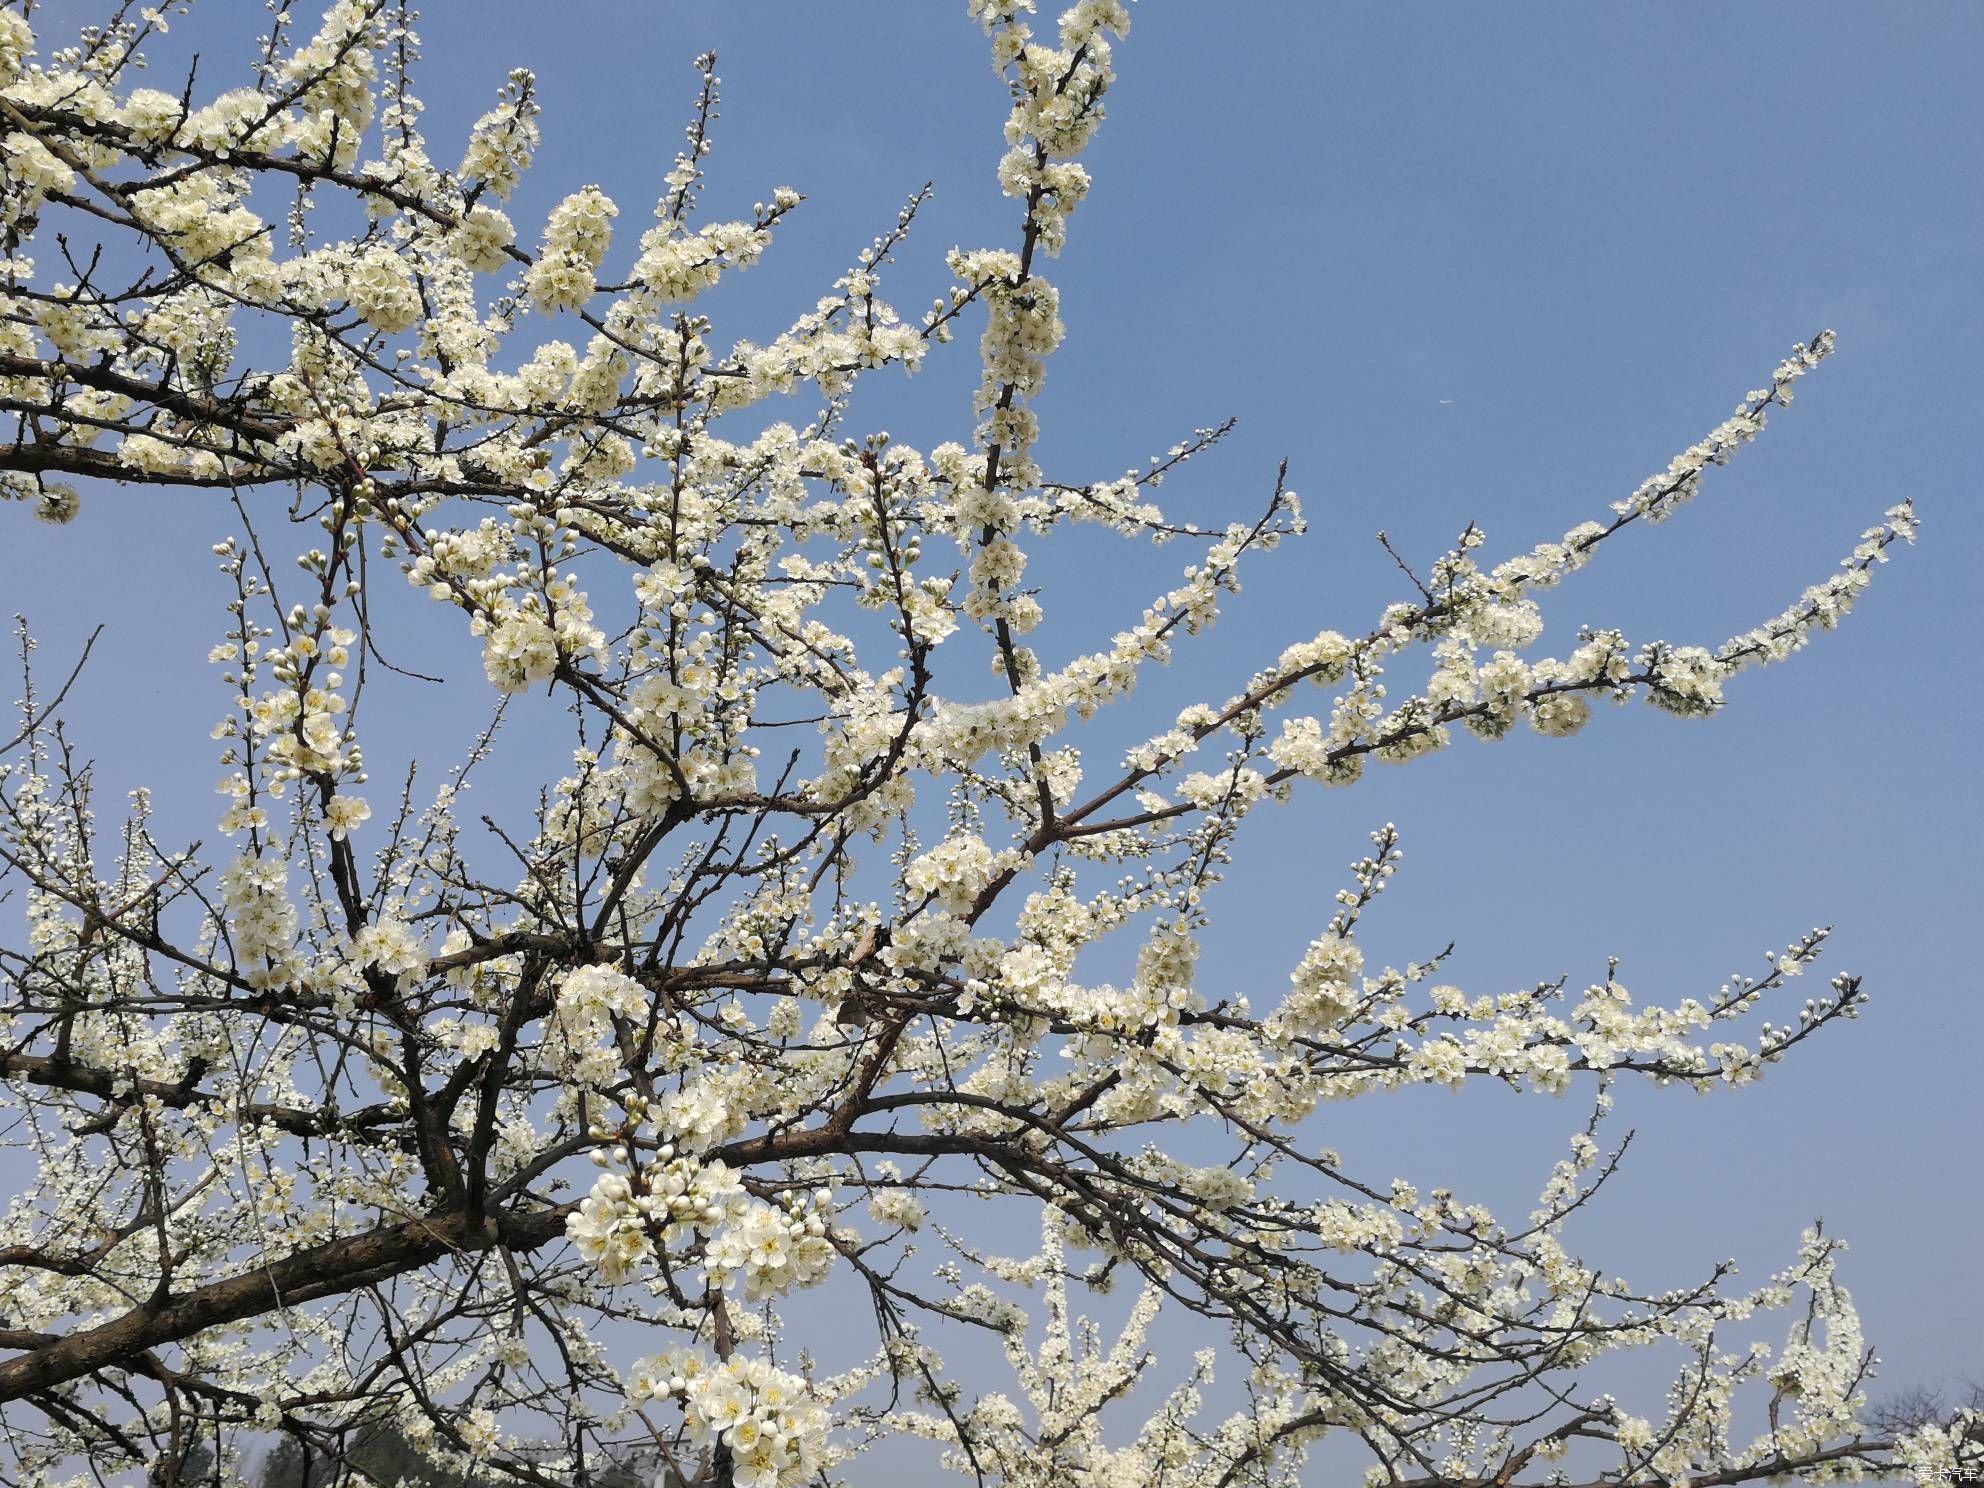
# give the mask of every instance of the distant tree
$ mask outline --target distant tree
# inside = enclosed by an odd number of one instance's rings
[[[216,1453],[207,1439],[195,1430],[186,1432],[176,1451],[170,1447],[157,1455],[151,1464],[149,1478],[155,1488],[200,1488],[204,1484],[220,1482]]]
[[[801,197],[784,187],[737,221],[698,216],[718,82],[706,57],[691,128],[632,251],[614,243],[620,205],[584,185],[521,237],[504,209],[538,147],[537,84],[517,71],[456,153],[412,92],[419,47],[404,2],[335,0],[307,35],[284,0],[239,89],[139,70],[163,16],[125,3],[69,46],[36,39],[19,0],[0,10],[1,486],[50,521],[154,487],[214,535],[220,846],[164,841],[145,793],[113,824],[63,714],[67,685],[28,666],[19,730],[0,730],[0,899],[27,927],[0,955],[0,1137],[39,1170],[0,1218],[0,1478],[23,1487],[156,1472],[187,1417],[218,1425],[221,1476],[277,1432],[266,1488],[616,1484],[652,1465],[709,1488],[891,1482],[869,1446],[922,1441],[952,1471],[1009,1488],[1218,1488],[1293,1484],[1325,1437],[1359,1450],[1375,1484],[1693,1484],[1974,1470],[1984,1459],[1975,1412],[1868,1427],[1869,1352],[1819,1229],[1773,1280],[1642,1290],[1572,1253],[1565,1226],[1616,1170],[1602,1121],[1619,1074],[1701,1090],[1748,1082],[1862,1005],[1855,976],[1760,1022],[1827,938],[1801,934],[1758,974],[1668,1008],[1639,1006],[1616,975],[1492,994],[1443,981],[1444,951],[1396,970],[1367,964],[1360,925],[1402,860],[1389,826],[1265,989],[1201,966],[1203,930],[1253,810],[1475,737],[1575,734],[1606,699],[1708,717],[1745,668],[1783,660],[1842,617],[1916,519],[1895,504],[1828,576],[1756,628],[1709,648],[1591,628],[1547,658],[1537,595],[1678,510],[1834,348],[1830,333],[1798,345],[1731,415],[1612,506],[1496,563],[1472,525],[1363,623],[1302,632],[1119,747],[1109,711],[1215,618],[1241,567],[1304,527],[1281,478],[1245,520],[1196,521],[1158,502],[1158,485],[1220,440],[1213,427],[1118,480],[1044,471],[1035,398],[1064,329],[1046,261],[1062,249],[1128,17],[1119,0],[1078,0],[1045,35],[1020,0],[970,0],[1009,102],[998,178],[1018,216],[1011,246],[952,250],[944,297],[906,320],[879,296],[919,204],[769,342],[720,339],[697,297],[758,259]],[[1323,1144],[1318,1105],[1403,1086],[1586,1089],[1592,1110],[1527,1216],[1363,1168]],[[1093,597],[1120,617],[1086,636],[1028,583],[1028,557],[1079,523],[1188,550],[1176,579],[1126,601],[1127,559]],[[854,393],[882,368],[913,369],[965,324],[981,326],[974,431],[914,442],[856,424]],[[422,691],[420,756],[396,785],[377,777],[373,704],[450,643],[479,649],[481,675]],[[572,764],[505,797],[484,764],[518,721],[566,730]],[[1158,1311],[1199,1315],[1218,1339],[1172,1395],[1123,1404],[1153,1372]],[[1632,1407],[1593,1383],[1626,1350],[1678,1356],[1672,1390]],[[1078,1294],[1125,1278],[1138,1292],[1113,1348],[1078,1318]],[[941,1352],[969,1336],[1004,1347],[1019,1389],[996,1394]],[[1038,1224],[1034,1255],[993,1254],[991,1210]],[[1235,1370],[1244,1400],[1206,1415],[1212,1370]],[[1195,305],[1154,304],[1194,358]],[[1782,1346],[1749,1348],[1745,1327],[1784,1311]],[[861,89],[934,61],[878,56]],[[794,1294],[823,1285],[862,1305],[809,1309]],[[152,728],[137,698],[105,728]],[[934,1280],[912,1244],[945,1249]]]
[[[308,1451],[297,1438],[285,1436],[280,1438],[261,1460],[257,1480],[258,1488],[318,1488]]]
[[[356,1428],[343,1442],[325,1450],[313,1450],[294,1437],[282,1437],[261,1460],[256,1488],[330,1488],[356,1473],[358,1480],[408,1485],[412,1488],[479,1488],[509,1479],[444,1463],[415,1444],[404,1430],[391,1422],[375,1421]],[[597,1478],[588,1488],[652,1488],[655,1474],[630,1468]]]
[[[1887,1436],[1898,1437],[1936,1428],[1948,1429],[1968,1420],[1984,1419],[1984,1384],[1969,1380],[1959,1389],[1952,1391],[1925,1386],[1916,1386],[1892,1392],[1876,1400],[1865,1415],[1869,1425]]]

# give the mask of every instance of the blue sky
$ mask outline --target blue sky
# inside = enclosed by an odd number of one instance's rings
[[[1164,493],[1200,521],[1253,512],[1285,455],[1312,532],[1253,566],[1245,591],[1136,705],[1154,719],[1232,684],[1295,635],[1365,628],[1404,583],[1372,534],[1423,562],[1474,519],[1499,558],[1596,515],[1723,417],[1793,344],[1830,325],[1840,352],[1675,522],[1633,535],[1549,600],[1556,650],[1581,622],[1709,646],[1781,610],[1905,494],[1925,523],[1845,626],[1785,666],[1743,676],[1713,721],[1609,709],[1578,739],[1474,743],[1253,819],[1209,940],[1208,991],[1280,980],[1374,826],[1399,824],[1406,867],[1367,922],[1371,959],[1404,963],[1457,939],[1453,978],[1478,991],[1550,979],[1597,980],[1617,954],[1623,982],[1649,1001],[1703,994],[1815,923],[1838,926],[1822,971],[1863,974],[1873,1006],[1750,1089],[1711,1099],[1623,1087],[1637,1150],[1586,1247],[1649,1287],[1677,1283],[1734,1254],[1754,1281],[1787,1259],[1814,1214],[1853,1243],[1846,1274],[1895,1386],[1984,1374],[1977,1155],[1979,1001],[1967,941],[1979,901],[1978,654],[1964,615],[1979,546],[1977,373],[1984,12],[1961,6],[1139,6],[1066,254],[1050,265],[1070,331],[1040,400],[1045,464],[1063,480],[1108,476],[1233,413],[1236,435]],[[597,180],[638,224],[678,144],[699,50],[717,49],[725,85],[708,205],[735,214],[787,183],[809,196],[767,259],[717,301],[721,335],[764,337],[806,305],[927,179],[936,183],[891,292],[907,314],[942,290],[944,248],[1011,243],[1015,212],[993,185],[1004,99],[962,5],[478,3],[427,7],[427,126],[445,157],[515,64],[539,72],[546,145],[513,214],[528,237],[564,189]],[[202,660],[220,619],[209,554],[224,513],[202,493],[99,493],[63,531],[0,510],[0,608],[31,615],[52,669],[100,618],[111,628],[69,714],[107,794],[149,782],[189,833],[211,836],[212,723],[223,701]],[[1382,1170],[1523,1202],[1584,1112],[1581,1102],[1414,1094],[1330,1112],[1326,1140]],[[1187,561],[1181,548],[1103,569],[1101,540],[1077,539],[1034,560],[1067,650],[1110,632]],[[852,420],[925,445],[969,435],[975,328],[912,383],[875,389]],[[207,81],[243,81],[256,7],[233,5],[195,22]]]

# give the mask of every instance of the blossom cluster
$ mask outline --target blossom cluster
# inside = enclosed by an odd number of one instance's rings
[[[807,1481],[817,1469],[828,1424],[826,1411],[804,1379],[785,1373],[759,1358],[733,1357],[712,1363],[694,1351],[678,1350],[638,1362],[627,1387],[630,1400],[680,1401],[696,1438],[727,1448],[739,1488],[786,1488]]]

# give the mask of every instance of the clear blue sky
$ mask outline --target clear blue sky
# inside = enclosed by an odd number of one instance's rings
[[[1557,647],[1583,621],[1710,646],[1780,610],[1903,494],[1917,497],[1924,526],[1847,623],[1786,666],[1743,676],[1712,722],[1609,709],[1577,740],[1472,744],[1254,819],[1211,941],[1209,991],[1280,979],[1373,826],[1400,825],[1406,868],[1369,921],[1371,958],[1402,963],[1458,939],[1453,978],[1480,992],[1550,978],[1599,979],[1608,953],[1644,999],[1701,995],[1815,923],[1839,927],[1823,970],[1863,973],[1873,1007],[1753,1088],[1711,1100],[1623,1087],[1638,1151],[1585,1245],[1647,1287],[1678,1283],[1731,1254],[1755,1281],[1791,1257],[1799,1227],[1817,1214],[1854,1245],[1846,1273],[1895,1386],[1984,1374],[1977,994],[1969,944],[1979,897],[1978,661],[1966,618],[1981,548],[1978,246],[1984,239],[1984,12],[1968,6],[1367,6],[1142,4],[1066,253],[1053,265],[1070,331],[1041,399],[1049,469],[1068,480],[1111,475],[1230,413],[1239,433],[1166,495],[1201,520],[1253,511],[1285,454],[1313,532],[1254,567],[1246,592],[1138,705],[1164,715],[1323,625],[1360,631],[1403,583],[1371,535],[1424,560],[1475,519],[1500,557],[1596,515],[1726,414],[1793,344],[1830,325],[1841,348],[1696,504],[1551,597]],[[992,183],[1005,101],[961,4],[435,3],[424,20],[430,131],[446,158],[513,64],[539,71],[547,143],[513,214],[528,236],[563,189],[597,180],[637,226],[678,144],[697,51],[716,48],[725,85],[709,206],[740,213],[784,183],[809,195],[767,262],[724,293],[720,334],[763,337],[814,297],[924,180],[937,183],[890,296],[912,314],[942,288],[944,248],[1011,243],[1015,212]],[[107,793],[184,781],[183,828],[211,837],[215,686],[202,662],[220,602],[207,553],[222,514],[207,494],[102,493],[62,532],[0,510],[0,597],[35,620],[50,667],[100,618],[110,643],[70,710]],[[1525,1201],[1584,1108],[1494,1095],[1397,1099],[1329,1112],[1326,1140],[1384,1170]],[[1097,547],[1080,542],[1035,560],[1068,650],[1116,627],[1185,559],[1174,547],[1120,591],[1095,583]],[[922,377],[859,406],[854,422],[925,444],[968,435],[975,329]],[[202,22],[203,80],[243,81],[248,42],[218,39]]]

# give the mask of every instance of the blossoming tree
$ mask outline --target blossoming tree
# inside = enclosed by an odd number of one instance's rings
[[[1034,399],[1063,330],[1045,261],[1062,250],[1127,17],[1119,0],[1082,0],[1038,33],[1027,0],[970,0],[1011,97],[999,183],[1015,205],[1011,243],[949,254],[950,293],[911,317],[881,298],[918,203],[784,333],[762,345],[721,338],[695,301],[765,252],[799,194],[782,188],[744,220],[703,222],[697,210],[717,83],[707,57],[689,132],[648,224],[614,241],[622,206],[585,186],[533,225],[505,215],[539,138],[532,75],[516,71],[458,152],[422,133],[411,17],[396,0],[335,0],[307,36],[284,3],[245,85],[215,96],[137,85],[158,15],[129,7],[62,47],[0,9],[0,379],[3,491],[61,523],[102,483],[171,488],[215,533],[221,849],[161,841],[145,796],[113,827],[59,728],[67,674],[34,668],[0,765],[0,892],[26,932],[0,951],[0,1127],[19,1182],[0,1222],[0,1397],[9,1483],[234,1481],[274,1441],[336,1482],[371,1481],[356,1445],[383,1428],[480,1480],[579,1486],[630,1460],[689,1483],[863,1483],[892,1436],[984,1484],[1293,1484],[1340,1439],[1381,1483],[1732,1483],[1976,1468],[1981,1441],[1969,1415],[1887,1435],[1859,1423],[1871,1359],[1818,1230],[1780,1276],[1747,1290],[1721,1272],[1648,1294],[1570,1252],[1564,1226],[1614,1172],[1605,1086],[1622,1073],[1682,1087],[1744,1082],[1858,1008],[1855,978],[1759,1022],[1826,939],[1816,930],[1707,998],[1643,1007],[1616,981],[1484,995],[1440,982],[1441,963],[1367,966],[1358,926],[1401,858],[1387,827],[1285,975],[1257,989],[1197,964],[1208,902],[1252,810],[1474,737],[1575,734],[1600,700],[1712,715],[1737,672],[1784,659],[1841,617],[1915,519],[1902,503],[1784,611],[1713,649],[1592,630],[1545,658],[1535,595],[1683,505],[1833,349],[1828,333],[1797,347],[1730,417],[1609,509],[1499,563],[1471,528],[1381,615],[1293,641],[1126,753],[1097,749],[1092,724],[1213,619],[1241,564],[1304,526],[1282,483],[1246,521],[1199,527],[1158,504],[1160,480],[1219,439],[1210,429],[1121,480],[1071,483],[1040,468]],[[1585,1090],[1591,1109],[1527,1215],[1363,1170],[1316,1139],[1317,1105],[1415,1083]],[[483,675],[448,684],[460,747],[444,780],[368,781],[360,702],[387,679],[405,582],[479,643]],[[1057,667],[1028,645],[1044,622],[1027,555],[1077,522],[1191,550],[1177,581]],[[857,385],[882,369],[912,370],[964,327],[978,331],[976,414],[928,445],[861,429]],[[462,792],[509,720],[537,713],[574,731],[572,773],[465,825]],[[1666,1399],[1633,1406],[1587,1388],[1615,1354],[1679,1358]],[[1140,1288],[1118,1344],[1100,1348],[1070,1295],[1123,1276]],[[973,1238],[986,1211],[1026,1214],[1041,1244],[1016,1258]],[[1179,1369],[1149,1347],[1165,1314],[1222,1344]],[[959,1363],[954,1338],[1004,1347],[1018,1387]],[[1788,1314],[1780,1346],[1733,1340],[1769,1309]]]

